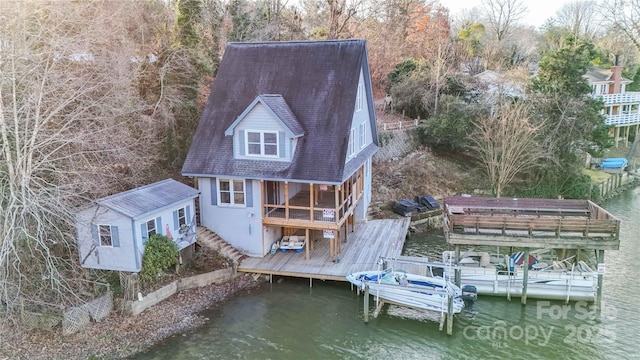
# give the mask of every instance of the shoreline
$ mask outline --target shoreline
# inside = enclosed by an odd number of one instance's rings
[[[34,330],[17,332],[14,327],[6,323],[0,327],[0,359],[57,359],[104,358],[123,359],[142,353],[168,337],[202,326],[208,319],[198,315],[204,310],[225,301],[241,292],[257,288],[262,283],[247,275],[241,275],[225,283],[187,290],[177,294],[135,316],[124,314],[118,310],[113,310],[108,317],[97,323],[93,323],[83,331],[64,337],[60,328],[52,332]]]

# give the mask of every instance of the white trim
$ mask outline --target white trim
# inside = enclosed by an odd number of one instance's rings
[[[113,247],[113,227],[112,225],[102,224],[97,224],[98,240],[99,246],[102,247]],[[111,244],[109,245],[103,245],[102,243],[101,228],[102,226],[107,227],[109,227],[109,237]]]
[[[359,82],[357,90],[355,111],[358,112],[362,110],[363,109],[364,101],[364,84],[361,82]]]
[[[216,178],[217,186],[217,206],[222,207],[246,207],[246,183],[245,179],[222,178]],[[234,194],[236,193],[240,193],[240,191],[235,191],[234,186],[235,181],[242,181],[242,191],[244,202],[240,204],[236,204]],[[229,202],[223,202],[221,197],[222,193],[221,185],[220,182],[222,181],[229,182]]]
[[[360,136],[359,137],[360,144],[360,148],[364,148],[367,144],[366,127],[366,123],[364,122],[359,125]]]
[[[245,142],[245,156],[250,157],[278,158],[280,157],[279,150],[280,146],[279,141],[279,131],[255,130],[244,130]],[[260,146],[260,154],[250,153],[249,148],[250,143],[249,140],[249,133],[255,133],[259,134],[260,138],[259,143],[253,141],[252,144]],[[275,134],[275,143],[265,143],[265,134]],[[275,145],[275,149],[276,151],[275,155],[271,154],[266,154],[265,147],[267,145]]]
[[[151,238],[149,237],[153,234],[149,234],[149,225],[148,227],[149,222],[153,221],[154,227],[154,234],[161,234],[159,231],[157,222],[155,216],[154,218],[147,220],[144,222],[146,227],[146,235],[147,241]]]
[[[356,130],[355,128],[351,128],[349,143],[349,158],[355,156],[356,152],[356,144],[355,146],[356,138]]]

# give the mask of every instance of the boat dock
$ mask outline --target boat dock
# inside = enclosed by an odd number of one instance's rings
[[[346,281],[345,276],[350,273],[369,270],[376,267],[381,256],[392,258],[399,257],[403,249],[411,218],[406,217],[398,219],[386,219],[362,221],[355,224],[354,231],[349,233],[346,242],[342,242],[339,247],[340,251],[333,261],[330,256],[330,239],[316,238],[309,239],[313,243],[309,250],[309,259],[305,259],[305,252],[288,251],[284,252],[278,251],[274,254],[268,254],[261,258],[246,258],[241,261],[237,269],[240,272],[304,278],[313,279],[325,280]]]
[[[498,247],[502,246],[524,248],[522,279],[521,287],[508,290],[507,296],[513,295],[520,296],[522,304],[526,304],[529,275],[529,258],[531,249],[569,249],[592,250],[596,252],[598,265],[596,302],[600,303],[603,283],[604,255],[605,250],[619,250],[619,237],[620,221],[611,214],[594,203],[586,200],[535,199],[463,197],[446,197],[444,201],[444,231],[447,242],[455,247],[455,263],[459,263],[461,246],[487,246]],[[456,276],[456,283],[460,277],[459,272]],[[566,299],[571,300],[567,294]]]

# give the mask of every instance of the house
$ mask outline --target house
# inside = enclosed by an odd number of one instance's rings
[[[631,130],[637,134],[640,123],[640,114],[639,110],[640,100],[640,92],[627,92],[625,87],[633,81],[622,77],[622,66],[614,65],[609,69],[589,68],[585,76],[592,88],[592,96],[602,99],[605,107],[602,114],[606,117],[605,124],[613,126],[611,135],[614,136],[616,148],[621,138],[627,145]]]
[[[523,79],[519,79],[517,73],[508,73],[503,71],[493,70],[486,70],[473,76],[477,80],[487,88],[483,95],[488,103],[493,104],[499,102],[501,98],[505,97],[514,99],[517,98],[521,98],[525,96],[524,83],[527,79],[526,77]]]
[[[331,258],[339,251],[340,242],[346,240],[348,224],[353,229],[356,220],[365,218],[371,198],[371,158],[378,149],[375,117],[365,40],[314,41],[243,43],[228,43],[182,170],[184,176],[194,177],[202,195],[200,199],[200,224],[216,233],[245,255],[261,257],[269,252],[273,243],[285,236],[295,235],[306,242],[306,258],[314,241],[329,241]]]
[[[161,234],[172,238],[181,250],[196,242],[195,209],[195,200],[199,194],[198,190],[172,179],[167,179],[162,181],[99,199],[93,203],[80,209],[76,215],[76,230],[81,266],[88,268],[132,272],[140,272],[142,264],[142,258],[146,242],[152,234]]]

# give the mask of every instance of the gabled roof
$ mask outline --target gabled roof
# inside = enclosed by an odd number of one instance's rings
[[[305,134],[301,125],[286,103],[286,102],[282,96],[277,94],[265,94],[257,97],[243,112],[225,131],[225,136],[231,136],[236,125],[240,123],[255,106],[258,103],[263,104],[272,115],[283,123],[287,129],[291,132],[290,136],[297,138]]]
[[[368,99],[370,119],[369,127],[374,134],[371,149],[363,149],[370,153],[377,151],[377,137],[375,133],[375,121],[365,40],[332,40],[327,41],[270,42],[252,43],[228,43],[206,106],[200,120],[182,170],[183,174],[189,176],[222,176],[267,179],[281,179],[341,183],[349,174],[345,173],[345,163],[360,73],[364,73],[366,94]],[[298,139],[294,156],[291,162],[260,160],[237,160],[233,158],[233,137],[224,135],[226,131],[258,96],[293,132],[298,125],[304,135]],[[287,113],[282,105],[288,106],[291,117]],[[275,96],[260,96],[265,94],[279,94]],[[357,156],[349,162],[361,160]]]
[[[129,217],[135,219],[154,212],[180,202],[197,197],[200,194],[198,190],[186,185],[172,179],[165,179],[165,180],[133,189],[96,200],[98,204]]]
[[[589,83],[614,83],[613,76],[613,72],[609,69],[604,69],[593,67],[589,67],[584,77],[586,78]],[[627,83],[631,83],[632,80],[622,77],[620,82]]]

